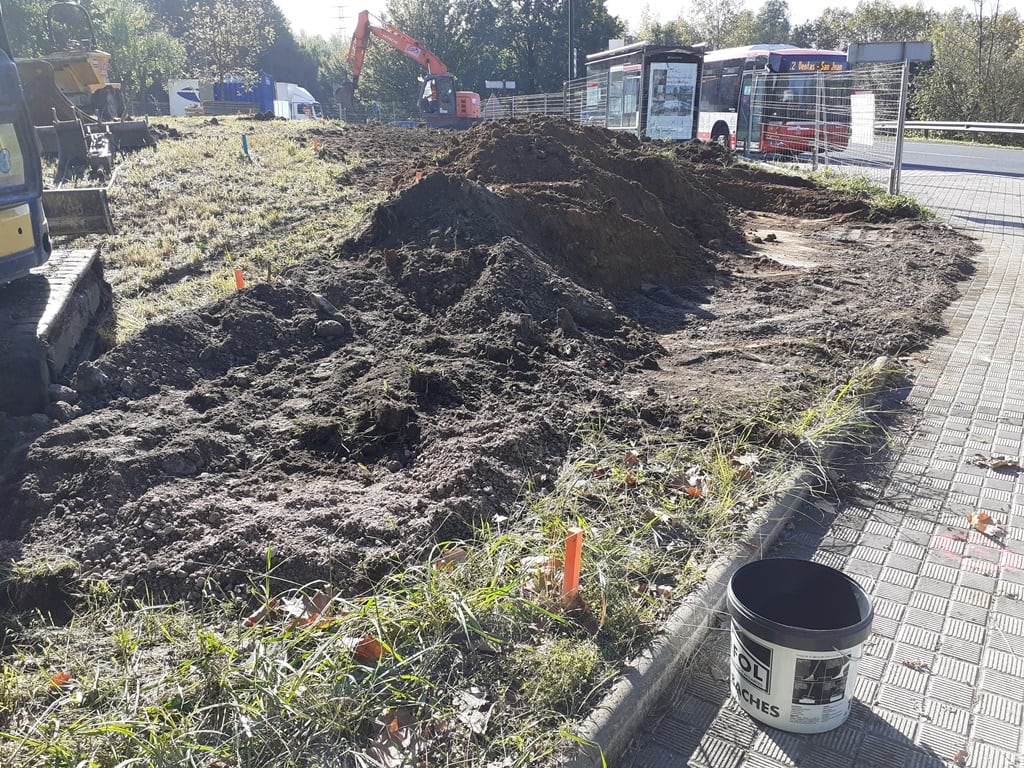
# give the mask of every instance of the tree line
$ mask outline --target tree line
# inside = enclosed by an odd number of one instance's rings
[[[853,10],[826,8],[818,18],[793,26],[786,0],[768,0],[752,11],[740,0],[688,0],[676,19],[662,20],[646,12],[638,29],[631,30],[608,13],[604,0],[572,0],[572,31],[569,24],[570,0],[388,0],[386,19],[437,55],[460,80],[462,88],[483,90],[485,80],[515,80],[518,93],[557,92],[571,75],[585,75],[585,55],[606,49],[610,39],[677,45],[705,44],[711,49],[756,43],[791,43],[799,46],[846,50],[850,43],[886,40],[932,40],[935,60],[915,77],[912,110],[917,119],[1024,122],[1024,21],[1015,10],[1001,11],[998,0],[974,0],[968,5],[942,14],[923,5],[898,6],[889,0],[861,0]],[[112,54],[113,76],[134,100],[166,100],[165,82],[181,76],[218,81],[263,69],[278,80],[303,84],[328,105],[336,88],[350,76],[346,65],[349,35],[313,36],[294,34],[274,0],[83,0],[93,19],[98,46]],[[419,66],[379,40],[370,44],[357,96],[365,102],[414,102]],[[45,20],[52,0],[8,0],[3,9],[15,55],[29,57],[50,52]]]

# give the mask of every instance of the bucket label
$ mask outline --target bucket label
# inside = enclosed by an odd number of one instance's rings
[[[850,659],[845,656],[835,656],[828,658],[796,658],[792,702],[799,705],[827,705],[843,700],[845,696],[850,665]]]
[[[748,683],[764,692],[770,692],[771,682],[772,649],[758,643],[747,634],[740,632],[733,632],[734,643],[733,648],[735,667],[739,673]]]

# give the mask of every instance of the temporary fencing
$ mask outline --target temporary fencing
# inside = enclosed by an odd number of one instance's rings
[[[765,151],[756,153],[737,148],[747,156],[770,162],[795,163],[816,170],[822,167],[861,175],[892,192],[899,191],[899,172],[902,143],[900,116],[906,114],[908,93],[903,64],[865,65],[846,72],[822,72],[814,76],[812,107],[801,116],[814,122],[814,134],[820,138],[809,152],[796,154]],[[807,75],[776,75],[774,88],[754,87],[755,98],[764,99],[760,112],[772,120],[775,114],[785,116],[788,105],[779,95],[789,90],[785,78],[803,78],[806,89]],[[794,81],[793,88],[801,86]],[[756,106],[751,112],[758,113]]]
[[[903,64],[861,66],[853,71],[786,75],[756,74],[753,79],[749,105],[743,104],[736,122],[746,121],[746,125],[737,125],[736,151],[750,159],[850,170],[866,175],[873,182],[886,187],[899,178],[893,178],[898,149],[897,134],[901,103],[906,104]],[[497,120],[536,115],[561,117],[576,123],[636,131],[636,120],[630,125],[611,125],[602,89],[589,88],[586,77],[566,82],[561,92],[526,95],[488,95],[481,100],[484,120]],[[787,126],[798,126],[810,138],[809,151],[775,150],[760,143],[765,130],[785,130]]]
[[[913,84],[905,64],[864,64],[847,71],[789,75],[761,73],[751,75],[749,101],[738,106],[734,122],[735,151],[752,160],[812,170],[827,169],[864,177],[870,182],[893,193],[901,192],[902,149]],[[582,77],[566,82],[560,92],[519,95],[500,90],[482,96],[482,115],[485,120],[503,120],[538,115],[562,118],[574,123],[638,132],[640,103],[635,117],[621,107],[610,117],[605,90]],[[805,152],[784,148],[774,149],[762,140],[768,131],[769,136],[774,132],[799,131],[811,139]],[[380,104],[376,121],[415,125],[421,117],[404,105]],[[945,130],[936,124],[931,130]]]

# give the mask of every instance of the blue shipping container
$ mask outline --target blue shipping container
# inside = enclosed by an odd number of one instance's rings
[[[254,87],[246,90],[238,79],[229,78],[222,84],[214,84],[214,101],[248,102],[255,103],[259,112],[274,112],[275,80],[268,74],[261,71],[259,75],[259,80]]]

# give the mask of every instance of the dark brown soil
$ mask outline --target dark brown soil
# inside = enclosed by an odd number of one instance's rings
[[[941,315],[971,267],[972,243],[941,225],[919,220],[880,221],[860,202],[818,189],[804,180],[743,168],[712,146],[644,144],[629,136],[553,121],[534,120],[484,125],[460,134],[381,127],[322,132],[323,152],[378,154],[382,160],[350,181],[394,192],[358,236],[280,279],[159,324],[80,370],[72,384],[82,398],[66,419],[34,438],[40,419],[22,425],[25,448],[9,457],[5,471],[0,533],[9,556],[30,558],[58,551],[83,562],[88,574],[157,595],[198,597],[204,590],[243,589],[262,578],[269,553],[281,586],[325,578],[354,593],[438,540],[464,535],[474,522],[512,513],[525,487],[549,487],[581,424],[597,415],[615,436],[662,430],[701,436],[730,425],[743,405],[767,396],[792,402],[876,356],[909,353],[942,332]]]

